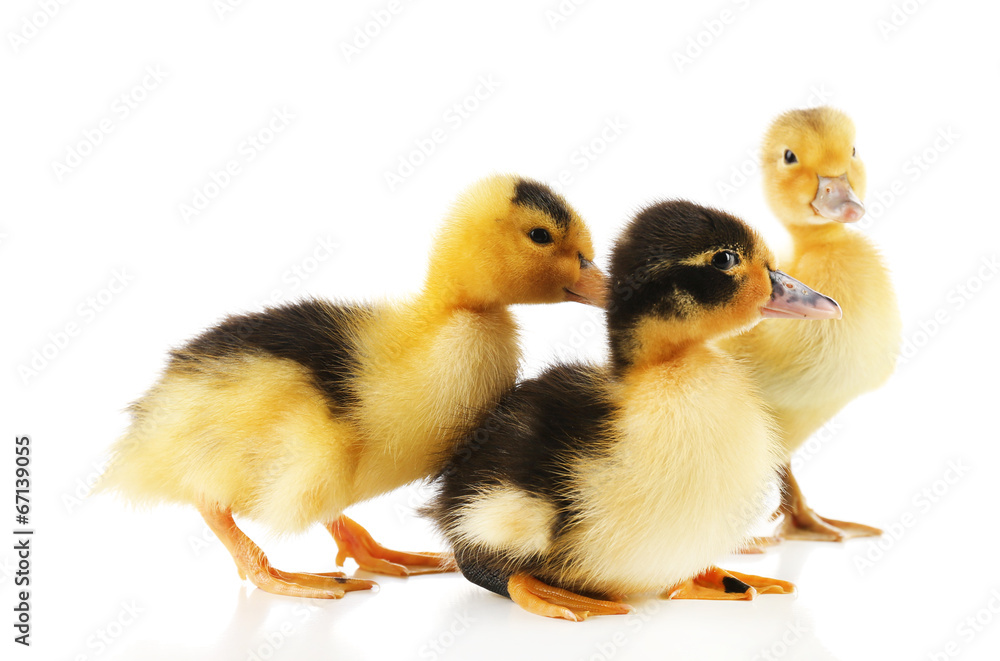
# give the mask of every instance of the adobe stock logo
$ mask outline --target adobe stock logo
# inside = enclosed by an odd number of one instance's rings
[[[750,7],[751,0],[731,0],[738,10],[723,8],[716,16],[702,21],[700,29],[688,36],[684,47],[672,51],[672,58],[679,74],[683,72],[717,43],[730,26],[737,22],[738,18]]]
[[[966,308],[993,280],[1000,271],[1000,258],[995,254],[981,258],[977,269],[962,282],[950,289],[945,296],[945,304],[936,309],[933,313],[919,322],[916,329],[904,335],[901,345],[898,359],[900,365],[906,365],[937,337],[944,327],[953,321],[957,313]]]
[[[478,76],[475,88],[445,109],[441,116],[442,123],[412,141],[414,148],[398,155],[395,168],[383,170],[383,178],[390,192],[394,192],[397,188],[414,175],[449,138],[466,124],[495,93],[501,87],[501,83],[492,74]]]
[[[91,324],[121,296],[134,280],[134,275],[124,268],[118,268],[113,270],[107,284],[78,303],[74,310],[75,315],[56,330],[49,332],[40,345],[32,349],[30,358],[17,366],[17,372],[25,386],[34,380],[65,352],[84,331]]]
[[[933,651],[928,654],[929,661],[947,661],[959,657],[963,651],[963,645],[967,647],[974,642],[977,637],[988,630],[1000,616],[1000,590],[995,588],[990,591],[989,599],[979,609],[963,618],[955,628],[955,637],[944,644],[940,651]]]
[[[179,203],[178,210],[183,222],[190,223],[208,209],[220,195],[232,185],[250,166],[296,119],[296,115],[283,106],[273,108],[269,117],[259,129],[248,133],[238,146],[235,154],[217,169],[212,169],[192,191],[192,197]]]
[[[63,6],[68,4],[69,0],[38,0],[37,4],[39,9],[22,17],[19,31],[12,30],[8,32],[8,40],[15,55],[42,31],[60,12]]]
[[[370,12],[370,18],[361,25],[355,26],[351,40],[341,41],[339,45],[346,62],[350,63],[383,34],[393,21],[396,16],[403,11],[403,3],[399,0],[391,0],[382,8],[375,9]]]
[[[926,4],[927,0],[905,0],[901,3],[894,3],[888,18],[881,18],[875,23],[884,41],[887,41],[902,29],[919,11]]]
[[[91,126],[82,130],[82,138],[67,146],[62,160],[52,160],[51,166],[57,182],[61,183],[95,153],[99,146],[142,106],[152,93],[159,88],[169,75],[158,63],[144,68],[141,78],[113,100],[106,115]]]
[[[910,506],[893,522],[885,528],[885,533],[879,538],[870,538],[864,550],[856,553],[852,562],[861,577],[874,567],[906,537],[909,531],[921,523],[946,500],[951,493],[967,478],[972,469],[962,458],[949,460],[941,475],[925,485],[910,498]]]

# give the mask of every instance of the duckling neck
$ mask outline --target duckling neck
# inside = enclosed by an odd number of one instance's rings
[[[823,225],[792,229],[793,249],[790,258],[782,265],[789,273],[837,300],[853,319],[859,316],[859,305],[876,311],[890,303],[885,297],[891,295],[891,283],[877,248],[867,235],[838,223],[830,223]],[[868,296],[866,292],[875,294],[869,302],[862,302]]]
[[[624,333],[611,328],[611,354],[616,373],[621,375],[634,370],[640,370],[656,366],[677,363],[707,344],[694,324],[681,320],[665,320],[658,319],[643,321]]]
[[[415,300],[392,308],[365,339],[366,364],[377,367],[358,376],[359,405],[352,417],[363,431],[365,441],[357,464],[354,495],[356,502],[435,473],[464,430],[472,426],[470,413],[492,408],[504,392],[514,386],[520,359],[516,321],[504,306],[476,309],[424,290]]]
[[[699,353],[706,348],[706,343],[693,340],[685,340],[680,342],[662,342],[647,346],[641,345],[637,346],[630,352],[612,352],[614,371],[620,378],[625,378],[629,375],[639,374],[651,369],[666,368],[683,364],[687,359]]]
[[[469,287],[458,277],[453,273],[454,269],[448,268],[432,263],[423,287],[418,298],[418,306],[425,311],[443,313],[459,311],[467,311],[477,313],[498,313],[506,310],[507,306],[498,300],[492,300],[488,297],[474,296]]]
[[[417,298],[415,307],[422,312],[435,316],[447,316],[459,312],[466,312],[489,315],[501,314],[507,311],[507,306],[499,303],[475,300],[458,287],[428,282]]]
[[[789,232],[792,238],[796,254],[801,253],[805,248],[820,244],[840,242],[852,234],[845,224],[837,222],[829,222],[820,224],[811,225],[795,224],[787,226]]]
[[[636,372],[656,367],[680,364],[689,357],[697,353],[699,349],[704,348],[704,343],[690,340],[680,342],[660,343],[651,347],[645,347],[632,359],[627,368],[627,372]]]

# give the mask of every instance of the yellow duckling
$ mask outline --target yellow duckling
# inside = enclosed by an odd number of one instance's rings
[[[795,589],[786,582],[722,571],[711,562],[741,546],[766,508],[766,494],[782,458],[770,418],[745,366],[715,346],[715,340],[749,329],[766,316],[839,318],[837,304],[773,268],[772,254],[753,230],[733,216],[683,201],[659,203],[641,211],[619,238],[612,256],[608,313],[611,366],[559,365],[519,385],[482,419],[479,428],[460,445],[440,476],[440,492],[427,510],[455,549],[455,560],[468,580],[511,599],[531,613],[577,621],[591,614],[622,614],[630,608],[613,600],[629,594],[656,591],[672,598],[752,599],[757,591],[783,593]]]
[[[766,200],[793,238],[793,253],[783,264],[787,271],[837,299],[845,312],[842,321],[832,324],[806,324],[791,322],[767,324],[730,340],[725,347],[748,361],[764,397],[774,411],[785,456],[783,496],[779,511],[785,517],[779,534],[785,538],[837,541],[852,537],[882,534],[878,528],[820,517],[806,503],[788,464],[794,451],[856,396],[881,386],[893,372],[901,336],[901,320],[889,274],[878,251],[864,235],[846,226],[864,216],[865,168],[855,148],[855,128],[850,118],[838,110],[825,107],[787,112],[776,119],[764,138],[761,160]]]
[[[310,300],[229,318],[173,352],[162,378],[132,406],[132,426],[113,449],[113,457],[100,488],[118,491],[134,503],[176,502],[194,505],[232,555],[241,576],[271,593],[318,598],[340,598],[348,591],[372,588],[374,582],[330,574],[285,573],[271,566],[261,549],[236,526],[234,515],[260,521],[279,533],[296,533],[318,522],[329,528],[339,547],[338,564],[352,556],[364,570],[398,575],[454,569],[448,555],[393,552],[376,544],[362,527],[341,514],[347,506],[436,473],[457,429],[472,427],[468,412],[491,406],[514,385],[520,359],[516,325],[508,305],[574,300],[602,305],[605,286],[601,272],[592,265],[593,249],[588,228],[564,200],[542,184],[513,176],[495,176],[473,185],[458,201],[436,240],[424,288],[414,299],[399,303],[349,304]]]

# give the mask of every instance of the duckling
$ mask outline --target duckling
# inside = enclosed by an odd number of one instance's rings
[[[839,542],[852,537],[881,535],[881,529],[819,516],[808,506],[791,470],[790,459],[795,450],[854,398],[883,384],[893,372],[901,338],[901,319],[889,273],[877,249],[867,237],[847,226],[864,216],[865,167],[855,148],[855,125],[845,113],[828,107],[788,111],[775,120],[764,137],[761,159],[765,193],[769,205],[791,235],[793,248],[790,258],[782,262],[788,272],[835,297],[845,310],[843,320],[835,324],[806,324],[786,322],[761,325],[749,333],[731,339],[725,347],[747,361],[767,403],[774,411],[784,454],[782,500],[777,513],[784,515],[778,537]]]
[[[313,299],[228,318],[173,352],[162,378],[131,407],[132,425],[115,446],[100,489],[117,491],[136,504],[171,502],[194,505],[230,552],[241,576],[269,593],[315,598],[341,598],[345,592],[373,588],[373,581],[347,578],[341,573],[288,573],[272,567],[261,549],[240,530],[233,516],[256,520],[279,533],[298,533],[319,521],[331,532],[338,546],[337,565],[352,556],[364,570],[394,575],[453,570],[450,555],[397,552],[379,546],[361,526],[342,514],[346,507],[435,473],[455,430],[474,424],[467,413],[493,404],[514,385],[519,364],[517,328],[508,305],[573,301],[603,305],[604,276],[594,265],[589,228],[565,200],[541,183],[504,174],[477,182],[458,201],[436,239],[423,289],[411,300],[373,304],[346,304]]]
[[[514,387],[459,446],[439,477],[438,492],[426,510],[453,547],[458,567],[471,582],[509,598],[533,614],[578,621],[592,614],[622,614],[630,608],[617,600],[629,594],[661,590],[669,598],[751,599],[759,592],[790,593],[795,587],[787,582],[723,571],[711,564],[716,557],[734,551],[747,540],[752,524],[764,513],[780,456],[770,417],[743,365],[716,347],[717,340],[752,327],[764,317],[835,318],[841,314],[837,304],[773,268],[773,255],[752,229],[731,215],[682,200],[657,203],[640,212],[620,235],[611,258],[608,315],[610,365],[560,364]]]

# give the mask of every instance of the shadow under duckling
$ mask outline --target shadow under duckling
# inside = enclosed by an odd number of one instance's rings
[[[299,533],[318,521],[330,531],[338,545],[337,565],[352,556],[363,570],[394,575],[455,570],[450,554],[400,552],[380,547],[362,527],[342,514],[345,507],[434,474],[458,431],[475,424],[469,412],[491,406],[514,385],[520,358],[516,324],[507,306],[525,303],[586,302],[602,305],[606,287],[602,273],[594,266],[590,232],[579,215],[546,186],[520,177],[503,175],[484,179],[464,192],[436,239],[424,288],[412,301],[354,305],[313,299],[229,318],[172,353],[162,378],[131,407],[132,426],[113,448],[113,457],[98,489],[117,491],[136,504],[171,502],[193,504],[230,552],[241,576],[269,593],[318,598],[340,598],[348,591],[373,588],[373,581],[345,578],[342,573],[288,573],[272,567],[261,549],[238,528],[234,515],[257,520],[279,533]]]
[[[728,341],[725,347],[746,361],[765,400],[773,408],[784,453],[782,501],[777,512],[784,517],[778,533],[781,538],[827,541],[882,534],[877,527],[820,517],[807,505],[789,464],[794,451],[853,399],[882,385],[894,371],[901,338],[901,318],[888,270],[870,239],[846,226],[862,218],[866,178],[864,165],[855,148],[855,126],[847,115],[831,107],[789,111],[776,119],[765,136],[761,159],[766,201],[793,238],[792,255],[781,264],[790,273],[835,298],[844,310],[843,320],[836,324],[769,323]]]
[[[771,419],[744,365],[716,347],[716,340],[754,327],[763,317],[839,318],[838,304],[772,268],[773,256],[754,230],[733,216],[680,200],[651,205],[636,216],[617,241],[612,255],[608,312],[611,365],[558,365],[514,388],[457,450],[441,474],[438,495],[426,509],[453,547],[459,568],[470,581],[513,600],[531,613],[577,621],[591,614],[622,614],[630,607],[612,600],[653,590],[672,598],[751,599],[759,592],[791,593],[791,583],[720,570],[710,563],[747,542],[752,525],[766,512],[766,496],[781,458]]]

